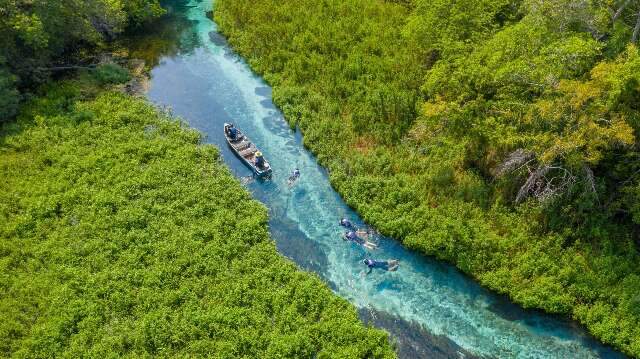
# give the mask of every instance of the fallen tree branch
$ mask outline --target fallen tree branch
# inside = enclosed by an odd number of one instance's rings
[[[96,65],[88,65],[84,66],[78,65],[70,65],[66,66],[57,66],[53,67],[39,68],[39,70],[56,72],[57,71],[77,70],[84,69],[94,69],[98,66]]]
[[[495,172],[495,176],[499,178],[507,174],[518,170],[532,161],[535,157],[534,153],[523,149],[517,149],[508,155],[502,164],[497,168]]]
[[[539,202],[543,202],[564,192],[575,184],[576,180],[575,176],[568,170],[560,166],[540,165],[536,170],[532,171],[524,184],[520,188],[516,197],[516,203],[520,203],[529,196],[535,197]]]
[[[519,203],[523,201],[535,187],[540,178],[542,178],[547,171],[549,170],[549,166],[544,165],[537,168],[535,171],[531,172],[525,183],[520,188],[516,197],[516,203]]]

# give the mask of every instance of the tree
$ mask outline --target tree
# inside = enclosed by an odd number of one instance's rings
[[[0,46],[3,50],[7,68],[18,80],[16,84],[19,89],[28,89],[48,78],[48,73],[46,69],[52,62],[65,61],[79,61],[78,54],[81,49],[92,48],[112,39],[130,26],[135,26],[161,15],[163,11],[157,0],[116,1],[106,0],[61,0],[55,1],[35,0],[24,3],[16,0],[3,0],[0,9]]]

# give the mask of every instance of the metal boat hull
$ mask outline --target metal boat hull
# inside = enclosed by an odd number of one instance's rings
[[[232,151],[245,165],[251,169],[255,176],[262,178],[266,178],[272,175],[272,169],[268,162],[264,160],[265,165],[261,168],[256,165],[254,161],[255,157],[255,153],[259,150],[255,146],[242,132],[238,131],[239,140],[232,140],[227,133],[227,128],[231,125],[225,122],[224,129],[224,135],[228,145]]]

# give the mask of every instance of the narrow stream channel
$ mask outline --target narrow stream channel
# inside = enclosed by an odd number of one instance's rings
[[[381,239],[380,248],[370,253],[340,239],[342,231],[337,222],[343,216],[364,225],[355,212],[349,209],[330,185],[325,171],[303,146],[300,134],[292,132],[271,100],[271,90],[228,46],[207,14],[212,8],[211,0],[166,1],[171,12],[162,21],[131,39],[132,56],[143,58],[153,65],[147,98],[159,105],[168,107],[190,125],[206,134],[206,141],[220,147],[225,162],[239,178],[250,176],[250,172],[228,149],[222,135],[222,123],[231,121],[248,134],[270,161],[274,169],[273,181],[246,183],[249,190],[269,208],[271,233],[281,253],[296,262],[303,269],[317,273],[335,292],[355,305],[364,321],[388,330],[397,341],[401,358],[460,358],[482,357],[521,358],[616,358],[622,356],[594,340],[574,323],[536,312],[523,310],[501,297],[488,292],[451,266],[413,253],[391,239]],[[368,256],[384,259],[398,259],[402,262],[397,272],[375,271],[367,276],[362,260]],[[296,166],[302,171],[301,181],[292,189],[287,188],[286,178]]]

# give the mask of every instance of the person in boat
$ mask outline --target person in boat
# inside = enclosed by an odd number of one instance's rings
[[[374,268],[382,269],[386,271],[396,271],[399,265],[399,260],[376,260],[367,258],[362,261],[368,268],[367,274],[370,274]]]
[[[344,237],[343,235],[343,240],[352,242],[357,244],[365,248],[372,250],[377,248],[376,244],[368,241],[358,236],[356,232],[352,230],[345,232]]]
[[[353,224],[346,218],[342,218],[339,223],[340,225],[346,228],[353,228]]]
[[[264,158],[262,153],[259,151],[258,150],[255,154],[255,165],[258,167],[263,167],[265,162],[264,163]]]
[[[232,124],[230,124],[227,129],[228,134],[230,139],[232,140],[236,140],[237,139],[238,131]]]

